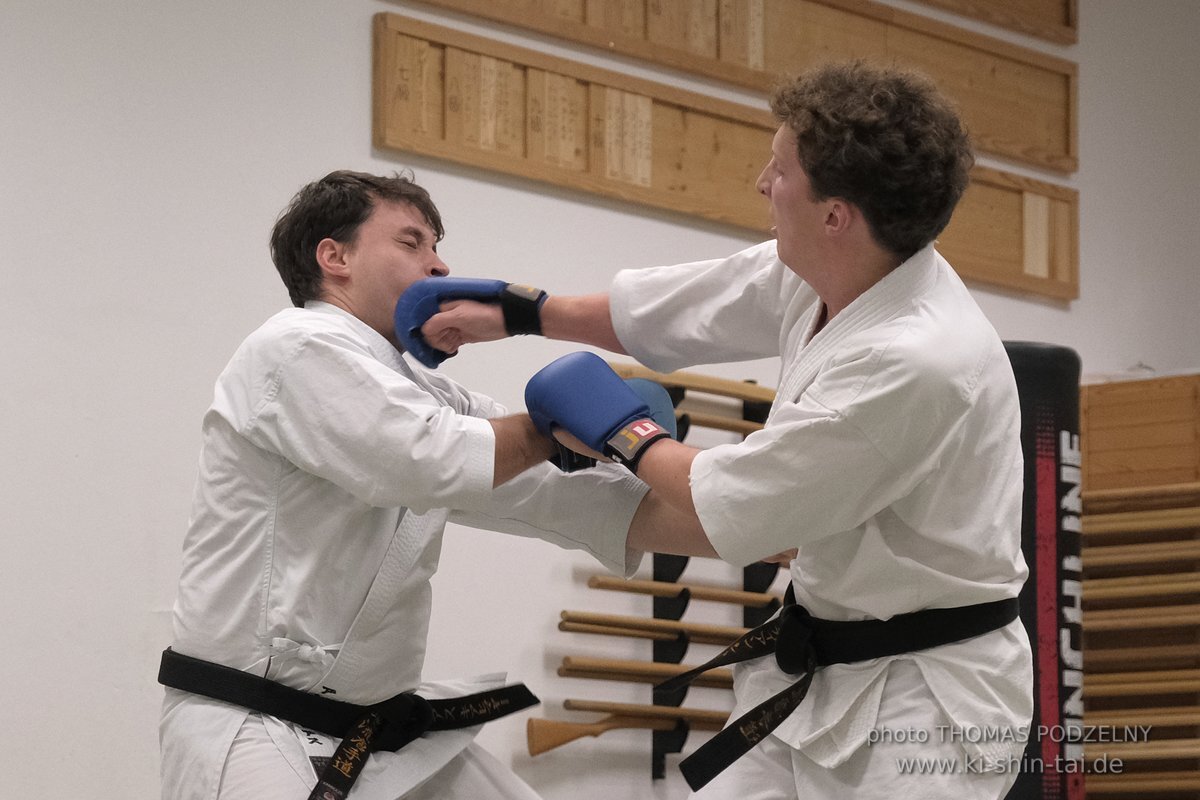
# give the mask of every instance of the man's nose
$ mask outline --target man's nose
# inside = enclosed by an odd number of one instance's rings
[[[436,256],[430,263],[428,270],[429,275],[432,277],[443,277],[448,275],[450,271],[449,267],[445,263],[440,257]]]

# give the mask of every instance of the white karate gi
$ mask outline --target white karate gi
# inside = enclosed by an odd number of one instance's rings
[[[813,290],[778,260],[773,240],[724,259],[619,273],[610,292],[612,316],[618,337],[629,353],[651,368],[669,371],[695,365],[781,355],[779,389],[764,430],[697,454],[690,473],[692,496],[705,531],[721,558],[740,566],[791,548],[799,548],[790,570],[797,601],[817,617],[838,620],[882,619],[917,610],[983,603],[1017,596],[1028,572],[1020,549],[1023,477],[1018,396],[1004,346],[955,273],[930,244],[855,300],[813,335],[823,305]],[[893,729],[909,717],[929,737],[925,753],[1007,764],[1007,774],[980,797],[1001,796],[1015,776],[1032,710],[1032,665],[1028,639],[1019,620],[1002,629],[967,641],[916,653],[820,669],[804,702],[773,734],[797,753],[794,790],[758,795],[734,777],[717,778],[722,788],[705,797],[845,797],[901,797],[905,795],[893,759],[901,750],[874,744],[862,751],[877,723]],[[766,657],[735,668],[735,718],[793,682]],[[918,780],[923,797],[971,798],[983,780],[960,774]],[[878,716],[886,693],[924,692],[935,707],[922,714]],[[912,687],[888,673],[900,660],[915,665],[925,685]],[[985,728],[989,734],[973,742],[937,727]],[[892,781],[872,786],[866,775],[890,774]]]
[[[566,475],[546,463],[493,490],[494,433],[486,418],[504,413],[491,399],[467,391],[442,375],[412,366],[385,339],[359,320],[332,305],[311,301],[305,308],[282,311],[247,338],[217,381],[213,405],[205,416],[199,476],[175,611],[174,650],[348,702],[367,705],[415,688],[426,697],[466,694],[503,684],[503,676],[442,685],[421,684],[434,574],[447,518],[588,551],[610,569],[628,576],[642,555],[625,549],[627,527],[647,487],[622,468],[610,465]],[[258,752],[260,776],[291,770],[302,789],[316,783],[308,755],[331,754],[335,740],[307,736],[284,722],[184,692],[167,689],[161,731],[163,799],[216,798],[231,744],[240,731],[238,756]],[[353,792],[356,800],[393,800],[436,774],[470,771],[481,757],[463,754],[478,729],[430,733],[395,753],[373,753]],[[506,774],[515,798],[533,795],[511,772],[492,765]],[[270,797],[303,799],[290,784]],[[277,748],[260,747],[268,736]]]

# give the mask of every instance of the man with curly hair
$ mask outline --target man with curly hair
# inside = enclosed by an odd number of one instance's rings
[[[777,238],[717,260],[619,272],[608,294],[546,299],[539,318],[543,335],[609,348],[663,372],[698,364],[781,356],[778,392],[764,429],[737,443],[700,450],[663,438],[650,438],[626,460],[652,489],[630,528],[629,545],[649,550],[721,558],[738,566],[793,549],[789,604],[778,618],[715,662],[735,664],[736,709],[727,729],[683,763],[696,798],[1002,798],[1014,782],[1033,707],[1030,643],[1017,616],[1016,599],[1027,575],[1020,538],[1023,473],[1017,388],[1002,342],[935,244],[967,184],[973,154],[954,108],[925,77],[855,62],[817,68],[777,90],[771,107],[781,123],[757,185],[770,207]],[[557,437],[581,448],[580,402],[600,417],[613,391],[604,376],[568,363],[536,377],[526,397],[532,414],[559,424]],[[495,308],[443,295],[440,312],[419,327],[425,343],[443,351],[504,336]]]

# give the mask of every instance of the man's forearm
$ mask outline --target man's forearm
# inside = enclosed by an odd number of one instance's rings
[[[541,306],[538,315],[542,335],[549,338],[592,345],[619,354],[628,354],[617,337],[610,316],[609,295],[603,293],[583,296],[549,296]],[[469,343],[497,341],[510,335],[506,327],[500,304],[459,299],[443,302],[440,310],[421,325],[421,334],[429,346],[445,353],[455,353],[462,346]]]
[[[627,540],[628,547],[640,551],[704,557],[718,557],[695,515],[686,514],[670,503],[654,488],[643,498],[631,523]]]
[[[495,433],[495,454],[493,487],[500,486],[526,470],[549,458],[558,451],[552,440],[539,433],[528,415],[521,414],[504,417],[489,419]]]
[[[550,296],[541,308],[541,323],[543,335],[549,338],[592,345],[620,354],[628,354],[617,337],[611,318],[609,297],[607,293],[578,296]]]
[[[638,476],[653,489],[643,501],[631,525],[628,543],[630,547],[641,550],[693,556],[718,557],[716,552],[704,531],[697,514],[690,487],[690,470],[698,450],[680,443],[667,440],[652,445],[645,451],[638,465]]]

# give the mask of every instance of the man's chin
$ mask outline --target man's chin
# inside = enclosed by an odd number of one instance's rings
[[[777,258],[787,267],[794,272],[796,263],[795,254],[792,249],[787,247],[777,237],[776,246]]]

